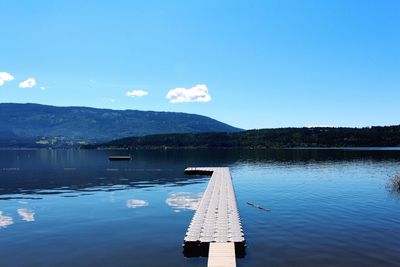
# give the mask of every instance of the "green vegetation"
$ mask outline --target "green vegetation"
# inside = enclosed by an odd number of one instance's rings
[[[400,126],[387,126],[385,127],[357,128],[329,128],[325,127],[309,128],[288,128],[270,129],[252,130],[233,133],[212,133],[151,135],[140,137],[132,137],[115,140],[107,143],[84,146],[84,148],[169,148],[283,148],[306,147],[400,147]]]
[[[61,107],[33,104],[24,104],[2,103],[0,106],[0,146],[39,146],[50,145],[55,142],[61,145],[70,143],[87,142],[104,142],[119,138],[131,136],[140,136],[152,134],[178,133],[221,132],[233,132],[242,130],[204,116],[192,114],[168,112],[141,111],[135,110],[121,110],[99,109],[83,107]],[[51,141],[56,137],[57,141]],[[48,140],[47,144],[42,140]]]

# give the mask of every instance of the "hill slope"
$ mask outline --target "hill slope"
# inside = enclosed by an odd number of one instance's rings
[[[171,133],[226,132],[230,132],[241,131],[239,129],[207,117],[193,114],[166,112],[143,111],[133,110],[120,110],[100,109],[84,107],[59,107],[35,104],[22,104],[4,103],[0,105],[0,139],[19,138],[26,140],[27,139],[42,137],[60,137],[68,139],[79,139],[97,141],[106,141],[129,136],[140,136],[152,134]]]
[[[400,126],[388,126],[384,127],[358,128],[288,128],[270,129],[252,130],[233,133],[212,133],[155,135],[140,137],[133,137],[116,140],[100,145],[86,146],[89,148],[97,147],[110,148],[116,147],[121,148],[151,148],[172,147],[176,148],[193,147],[202,147],[207,148],[211,147],[226,148],[282,148],[305,147],[400,147]]]

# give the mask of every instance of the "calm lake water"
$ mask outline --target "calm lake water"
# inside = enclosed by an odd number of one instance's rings
[[[199,199],[208,182],[208,177],[183,175],[184,168],[188,166],[229,166],[231,170],[247,243],[246,258],[236,260],[238,266],[400,266],[400,197],[388,191],[386,187],[389,176],[400,172],[400,150],[304,150],[224,150],[106,151],[84,150],[0,150],[0,266],[206,266],[207,258],[185,258],[182,253],[182,241]],[[108,156],[133,154],[134,160],[126,162],[108,162]],[[251,206],[245,202],[255,203],[272,210],[266,212]]]

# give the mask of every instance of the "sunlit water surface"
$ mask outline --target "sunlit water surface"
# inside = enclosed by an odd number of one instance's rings
[[[237,266],[400,266],[400,197],[388,190],[387,185],[390,176],[400,172],[400,150],[302,150],[221,150],[105,151],[83,150],[0,150],[0,266],[206,266],[207,258],[185,258],[182,253],[182,242],[186,230],[208,181],[208,177],[185,176],[182,171],[188,166],[229,166],[231,170],[247,244],[247,257],[237,260]],[[133,160],[124,162],[109,162],[108,155],[133,155]],[[267,212],[248,205],[248,201],[272,210]]]

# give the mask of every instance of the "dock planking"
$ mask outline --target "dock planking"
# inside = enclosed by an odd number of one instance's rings
[[[208,256],[209,266],[236,266],[228,263],[232,261],[232,257],[235,264],[235,257],[244,257],[245,253],[245,240],[236,201],[236,198],[229,168],[221,167],[210,168],[206,167],[200,168],[189,168],[185,169],[185,174],[200,175],[210,175],[211,178],[187,231],[184,240],[184,255],[188,257],[204,256]],[[228,265],[216,265],[211,263],[224,262]],[[217,253],[221,250],[221,246],[225,252],[221,255]],[[232,251],[228,253],[230,247]],[[230,254],[227,257],[226,253]]]
[[[236,263],[235,250],[234,243],[210,243],[209,248],[208,262],[207,267],[236,267]]]

